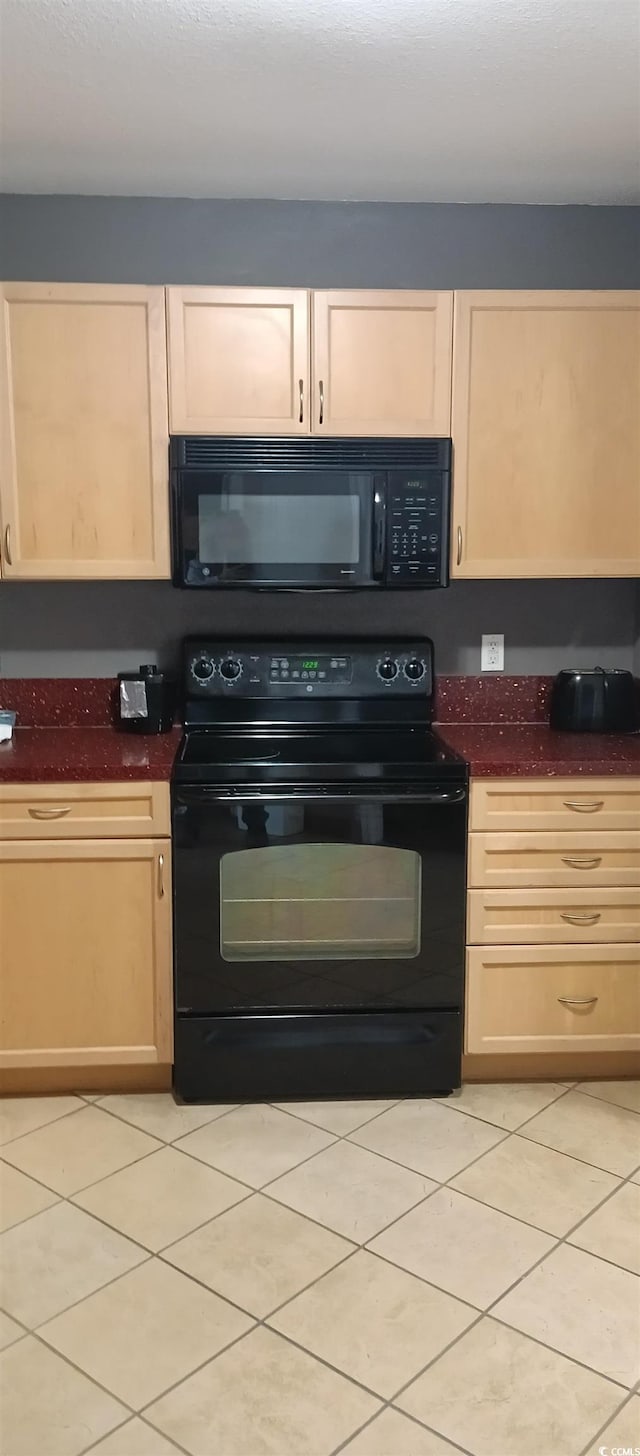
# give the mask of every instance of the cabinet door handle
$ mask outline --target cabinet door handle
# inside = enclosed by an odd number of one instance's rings
[[[165,893],[164,878],[164,856],[161,852],[158,857],[158,897],[163,898]]]
[[[458,525],[457,532],[457,551],[456,564],[459,566],[462,560],[463,538],[462,528]]]
[[[598,996],[584,997],[561,997],[556,998],[559,1003],[568,1007],[578,1007],[595,1005],[599,999]]]
[[[599,810],[604,806],[604,801],[563,801],[564,807],[577,812],[591,813]]]
[[[591,925],[597,923],[601,918],[601,912],[597,912],[584,914],[574,914],[561,912],[561,917],[565,922],[575,925]]]
[[[576,857],[562,857],[562,862],[569,867],[579,869],[592,869],[598,867],[602,861],[602,856],[592,857],[593,858],[585,857],[578,858]]]
[[[304,414],[304,383],[302,377],[299,380],[299,423],[303,424]]]
[[[53,820],[62,818],[68,815],[71,811],[71,806],[66,806],[62,807],[54,806],[56,807],[42,808],[29,807],[28,812],[32,818],[40,820]]]
[[[8,523],[5,530],[5,538],[4,542],[5,548],[5,558],[6,562],[9,566],[13,565],[12,559],[10,526]]]
[[[324,418],[324,387],[323,380],[320,378],[319,385],[319,424],[323,426]]]

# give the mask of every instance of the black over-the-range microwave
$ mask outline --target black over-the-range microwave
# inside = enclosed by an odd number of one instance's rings
[[[448,585],[451,454],[451,439],[173,437],[170,444],[173,566],[173,584],[188,588],[252,588],[265,589],[434,588]]]

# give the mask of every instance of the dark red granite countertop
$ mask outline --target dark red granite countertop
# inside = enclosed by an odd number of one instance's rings
[[[594,777],[608,775],[640,775],[640,733],[625,735],[574,734],[553,732],[543,724],[504,724],[443,723],[438,725],[438,732],[445,742],[468,762],[471,774],[475,776],[516,776],[529,777],[585,775]]]
[[[17,728],[10,743],[0,743],[0,782],[32,783],[146,780],[160,781],[169,779],[182,731],[179,727],[167,734],[143,736],[125,734],[110,726]]]

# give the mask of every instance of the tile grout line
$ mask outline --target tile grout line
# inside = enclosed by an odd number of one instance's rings
[[[620,1414],[624,1409],[625,1405],[633,1398],[633,1391],[629,1391],[625,1399],[609,1417],[596,1433],[594,1437],[582,1448],[578,1456],[587,1456],[591,1448],[608,1427]],[[606,1456],[610,1456],[609,1450]]]

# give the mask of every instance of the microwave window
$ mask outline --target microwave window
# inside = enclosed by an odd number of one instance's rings
[[[360,520],[361,498],[359,494],[253,494],[225,489],[219,495],[200,494],[198,502],[198,554],[200,561],[248,564],[357,564],[360,559],[361,524]]]

